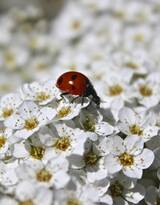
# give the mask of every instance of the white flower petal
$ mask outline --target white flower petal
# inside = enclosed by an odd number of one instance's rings
[[[142,153],[134,158],[136,166],[142,169],[147,169],[153,162],[154,158],[154,154],[151,150],[147,149],[144,149]]]
[[[34,196],[36,189],[35,191],[35,187],[34,184],[28,181],[23,181],[19,183],[16,188],[16,196],[17,196],[19,200],[24,201],[30,199],[32,199]]]
[[[16,138],[22,139],[26,139],[31,136],[34,132],[38,131],[38,128],[36,128],[32,130],[28,130],[24,129],[16,131],[14,135]]]
[[[156,136],[158,133],[159,128],[155,126],[149,126],[145,128],[143,132],[143,138],[144,142],[145,142],[149,141],[152,137]]]
[[[69,164],[67,160],[62,156],[57,156],[59,157],[52,158],[49,162],[49,167],[55,171],[53,172],[58,172],[61,171],[59,170],[68,171]]]
[[[101,168],[100,170],[93,172],[88,172],[87,174],[87,178],[90,183],[92,183],[96,181],[101,180],[106,178],[108,174],[107,169],[102,170]]]
[[[107,141],[108,145],[108,149],[110,149],[110,151],[112,154],[117,156],[125,152],[125,148],[123,139],[121,137],[117,136],[111,136],[109,137],[108,138],[108,143]]]
[[[51,121],[56,115],[56,110],[48,107],[44,107],[46,108],[42,108],[40,111],[40,115],[38,117],[39,121],[43,124],[44,122],[44,125],[47,121]]]
[[[10,117],[6,119],[4,123],[6,127],[13,129],[20,129],[24,127],[24,121],[19,115],[15,114]]]
[[[57,189],[62,188],[69,182],[70,178],[68,174],[67,175],[64,171],[60,171],[55,174],[53,174],[54,176],[54,184]]]
[[[112,134],[114,130],[113,127],[106,122],[101,122],[95,125],[95,132],[100,135],[104,136]]]
[[[135,166],[131,166],[133,167],[127,167],[123,168],[123,173],[127,176],[133,178],[141,179],[142,175],[142,169],[139,168]]]
[[[119,172],[122,168],[122,167],[119,162],[117,158],[116,158],[111,155],[107,155],[104,160],[104,164],[105,166],[108,171],[108,173],[115,174],[113,173]]]
[[[126,199],[130,202],[135,203],[133,204],[137,204],[144,198],[145,194],[145,190],[143,186],[139,184],[138,184],[134,187],[135,188],[130,190],[126,190],[122,193],[125,195],[125,199]]]
[[[117,125],[119,130],[123,133],[127,135],[130,135],[130,132],[128,124],[122,123],[124,122],[119,122],[118,125]]]
[[[22,103],[22,99],[21,101],[19,94],[15,93],[12,93],[8,94],[3,97],[2,98],[0,104],[1,107],[5,108],[6,107],[16,108]]]
[[[0,204],[3,205],[7,205],[5,204],[10,205],[18,205],[18,202],[16,200],[6,196],[7,197],[2,197],[4,198],[0,199]]]
[[[37,191],[39,193],[37,194],[36,195],[36,196],[34,200],[35,202],[35,204],[42,205],[51,205],[53,201],[53,192],[50,190],[44,187],[39,187]]]
[[[132,155],[137,155],[142,152],[144,145],[144,143],[141,137],[134,135],[130,136],[128,136],[124,141],[125,146],[126,148],[126,152]]]
[[[111,196],[107,194],[106,194],[100,198],[100,202],[103,203],[104,203],[108,205],[113,205],[113,200]]]
[[[38,111],[39,113],[39,109],[38,104],[37,106],[34,102],[30,101],[24,101],[26,102],[22,102],[24,103],[19,107],[18,112],[20,116],[24,119],[26,119],[37,116]]]
[[[119,120],[124,123],[128,125],[130,125],[135,124],[136,120],[135,114],[132,110],[132,109],[125,107],[126,108],[122,108],[119,113]]]
[[[21,143],[14,144],[14,147],[13,156],[17,158],[22,158],[28,156],[29,153],[27,151],[23,142]]]

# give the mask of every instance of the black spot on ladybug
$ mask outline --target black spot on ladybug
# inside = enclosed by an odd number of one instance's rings
[[[72,80],[76,80],[77,76],[78,75],[72,75],[71,78]]]
[[[62,84],[63,80],[63,77],[60,77],[57,83],[58,85]]]

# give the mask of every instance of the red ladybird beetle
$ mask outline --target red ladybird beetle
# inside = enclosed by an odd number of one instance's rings
[[[62,92],[61,96],[69,94],[78,96],[77,97],[73,99],[75,99],[78,97],[82,97],[82,102],[83,104],[84,97],[91,97],[91,101],[92,101],[97,104],[98,107],[100,104],[100,98],[97,94],[92,84],[88,78],[83,74],[79,72],[71,71],[63,73],[57,80],[56,85],[63,93]]]

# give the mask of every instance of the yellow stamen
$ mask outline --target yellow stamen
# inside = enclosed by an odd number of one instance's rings
[[[34,159],[41,160],[43,158],[45,151],[45,149],[41,147],[39,147],[31,146],[30,153],[30,154]]]
[[[118,84],[114,85],[109,87],[109,95],[112,96],[118,96],[119,95],[124,91],[122,86]]]
[[[134,164],[134,159],[133,155],[128,154],[128,153],[125,152],[119,156],[120,163],[124,166],[130,166]]]
[[[141,87],[140,85],[139,91],[142,96],[147,97],[152,96],[153,92],[153,90],[147,85],[142,85]]]
[[[43,169],[39,171],[36,176],[37,180],[37,181],[42,182],[49,182],[51,180],[52,176],[52,175],[48,170],[44,169]]]
[[[28,130],[31,130],[37,127],[39,123],[37,119],[34,117],[26,120],[25,119],[25,124],[24,128]]]
[[[70,138],[67,136],[63,137],[62,137],[57,140],[54,145],[55,148],[62,151],[65,151],[70,147],[71,143]]]
[[[2,116],[5,118],[7,118],[11,116],[13,114],[14,110],[11,108],[4,108],[2,112]]]

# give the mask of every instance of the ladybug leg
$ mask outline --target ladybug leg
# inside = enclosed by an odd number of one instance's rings
[[[78,100],[79,96],[76,97],[71,100],[71,103],[73,103],[77,98]]]
[[[70,94],[67,92],[63,93],[61,93],[60,96],[61,98],[59,101],[63,100],[62,99],[65,100],[64,96]]]
[[[83,96],[82,95],[81,102],[82,107],[83,106],[85,97]]]
[[[63,92],[65,93],[61,93],[60,95],[63,99],[63,96],[70,94],[67,92]]]

